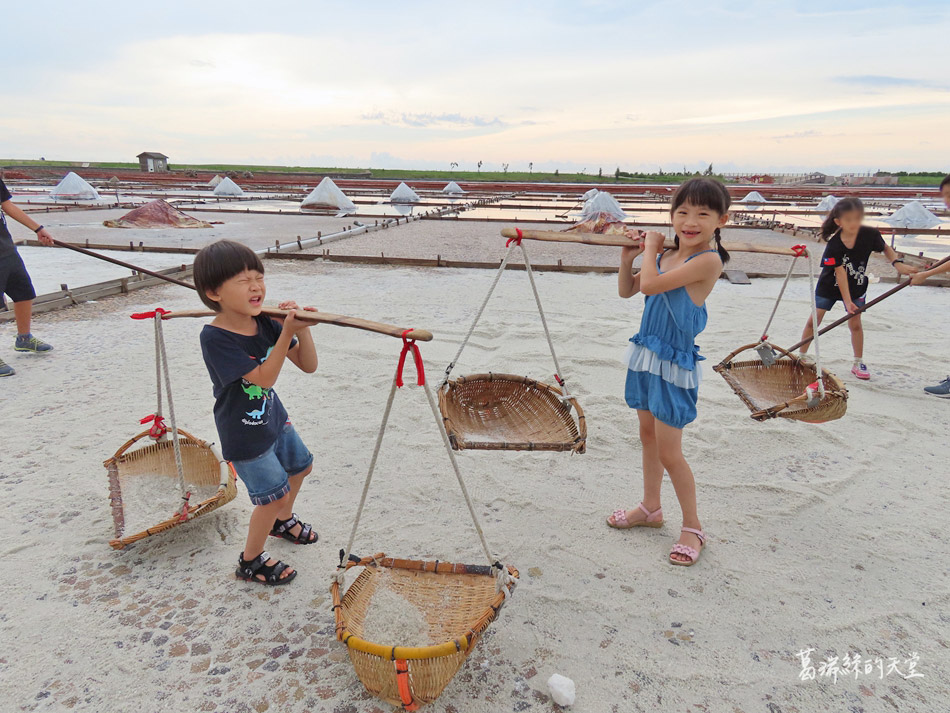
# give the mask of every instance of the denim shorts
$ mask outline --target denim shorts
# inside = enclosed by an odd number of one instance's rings
[[[816,308],[827,311],[832,309],[836,302],[843,301],[841,297],[834,298],[830,298],[819,295],[816,294]],[[854,304],[859,307],[865,306],[866,296],[861,296],[853,300]]]
[[[265,505],[280,499],[289,493],[290,489],[288,477],[302,472],[312,465],[313,456],[301,439],[289,420],[281,430],[275,443],[262,454],[252,459],[231,462],[233,467],[247,489],[252,503],[256,505]]]
[[[5,306],[4,293],[15,303],[27,301],[34,299],[36,294],[31,280],[21,256],[14,251],[0,258],[0,306]]]

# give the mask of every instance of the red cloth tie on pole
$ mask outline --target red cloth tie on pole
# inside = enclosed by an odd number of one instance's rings
[[[516,233],[518,237],[508,239],[506,243],[506,247],[509,247],[513,243],[520,246],[523,238],[523,231],[519,228],[515,228]]]
[[[135,313],[130,315],[132,319],[139,320],[151,319],[158,315],[165,315],[171,312],[160,307],[150,312]]]
[[[796,257],[808,257],[807,247],[803,244],[791,246],[791,249]]]
[[[414,330],[408,329],[402,333],[403,345],[399,358],[397,369],[397,377],[396,384],[400,389],[404,384],[402,377],[407,355],[411,350],[417,373],[417,384],[421,386],[425,384],[425,379],[424,368],[420,352],[415,340],[407,338],[407,335]]]

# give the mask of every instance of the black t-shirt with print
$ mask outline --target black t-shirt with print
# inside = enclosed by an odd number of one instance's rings
[[[816,294],[829,299],[838,299],[842,297],[836,281],[835,268],[844,267],[847,273],[849,292],[852,300],[862,296],[866,293],[868,282],[865,272],[872,252],[884,252],[886,244],[880,231],[872,227],[863,226],[859,229],[853,248],[847,248],[841,240],[840,231],[830,238],[824,252],[821,262],[822,271],[817,284]]]
[[[275,442],[289,416],[273,388],[266,389],[242,378],[267,359],[282,330],[281,324],[265,315],[255,317],[259,330],[255,336],[247,336],[209,325],[203,327],[200,337],[203,357],[213,384],[213,392],[215,399],[214,416],[222,448],[222,455],[227,460],[247,460],[261,455]],[[294,338],[291,347],[298,342]]]
[[[0,257],[2,257],[15,252],[16,250],[11,233],[9,231],[4,213],[0,209]],[[0,203],[8,201],[12,199],[12,195],[2,180],[0,180]]]

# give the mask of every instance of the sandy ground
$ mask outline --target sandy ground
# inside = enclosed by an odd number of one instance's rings
[[[947,372],[947,337],[931,316],[946,309],[947,292],[921,287],[883,303],[867,317],[868,359],[876,378],[865,385],[850,377],[847,334],[833,331],[823,342],[824,352],[852,390],[848,415],[824,426],[775,421],[758,425],[709,365],[755,336],[768,315],[779,282],[765,279],[746,287],[720,283],[709,300],[710,325],[699,341],[706,356],[698,421],[687,429],[684,448],[697,476],[700,511],[711,541],[697,566],[687,569],[666,564],[680,515],[670,483],[663,486],[667,523],[661,530],[614,532],[602,523],[610,510],[638,502],[640,453],[634,416],[623,403],[621,354],[641,315],[641,300],[619,300],[611,276],[547,274],[537,276],[565,373],[588,415],[588,454],[461,453],[459,459],[493,549],[523,572],[514,597],[432,710],[440,712],[555,711],[544,682],[555,671],[576,680],[578,713],[649,711],[811,713],[821,711],[937,712],[950,696],[946,460],[949,405],[919,390]],[[178,309],[198,306],[192,294],[169,285],[41,316],[35,331],[57,347],[47,356],[14,355],[11,326],[0,327],[0,355],[19,370],[0,390],[5,427],[0,462],[0,540],[5,568],[0,584],[0,696],[22,711],[311,711],[377,713],[390,709],[366,695],[334,634],[327,587],[350,528],[398,352],[398,340],[330,326],[317,328],[321,369],[311,377],[287,368],[277,389],[317,461],[296,508],[322,534],[319,545],[301,549],[275,540],[269,549],[301,570],[296,583],[278,590],[234,582],[233,569],[251,509],[245,493],[213,514],[116,553],[106,545],[113,529],[103,460],[139,429],[138,419],[154,409],[151,327],[128,319],[128,313],[157,305]],[[421,389],[400,390],[357,542],[357,552],[480,562],[479,549]],[[433,329],[437,339],[421,348],[433,379],[452,355],[491,277],[486,272],[276,264],[269,269],[270,302],[289,297],[329,310]],[[524,275],[508,274],[456,371],[504,370],[545,378],[552,370]],[[214,439],[211,388],[197,347],[201,321],[180,320],[166,324],[179,423],[199,435]],[[905,659],[918,652],[920,678],[873,674],[801,681],[798,651],[812,647],[814,664],[829,656],[895,657],[906,674]],[[773,331],[778,343],[793,342],[807,313],[807,283],[795,280]]]

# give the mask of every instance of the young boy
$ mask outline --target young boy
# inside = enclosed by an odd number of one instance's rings
[[[298,520],[292,509],[304,478],[311,472],[313,456],[296,433],[273,387],[287,358],[307,374],[317,369],[317,354],[307,323],[296,318],[296,302],[284,302],[279,307],[292,310],[282,323],[261,314],[265,295],[264,268],[260,258],[246,246],[226,239],[205,247],[195,256],[194,277],[199,296],[206,305],[219,314],[200,334],[203,357],[212,381],[215,400],[214,415],[224,458],[229,460],[247,488],[253,507],[246,543],[235,574],[237,578],[269,585],[287,585],[297,574],[295,570],[269,556],[264,547],[268,534],[299,544],[313,544],[319,539],[311,526]]]
[[[10,297],[13,302],[18,334],[14,346],[15,351],[38,353],[51,351],[52,347],[31,334],[32,302],[36,295],[30,278],[22,259],[18,254],[6,222],[7,215],[36,233],[39,240],[46,245],[53,245],[53,240],[48,231],[13,203],[11,194],[2,180],[0,180],[0,305],[5,305],[4,294]],[[0,359],[0,377],[12,376],[16,371]]]
[[[941,266],[933,269],[919,272],[910,279],[913,285],[922,285],[926,279],[932,276],[950,271],[950,261]],[[925,393],[942,398],[946,398],[950,399],[950,376],[938,384],[924,388]],[[950,209],[950,175],[947,175],[942,181],[940,185],[940,192],[945,205]]]

